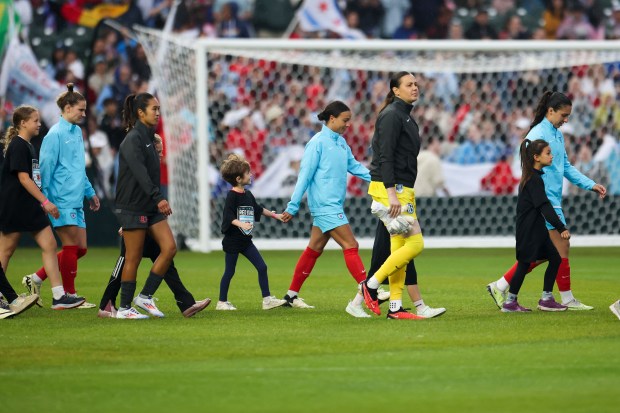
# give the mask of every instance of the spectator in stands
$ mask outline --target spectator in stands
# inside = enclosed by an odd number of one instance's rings
[[[364,34],[370,38],[378,38],[381,34],[381,27],[385,11],[383,6],[380,0],[357,0],[353,1],[348,1],[346,11],[354,11],[358,14],[359,20],[359,27],[364,33]]]
[[[605,35],[606,39],[615,40],[620,39],[620,0],[615,0],[612,6],[612,14],[608,20],[606,26],[606,33]]]
[[[555,40],[557,37],[557,32],[564,19],[566,12],[565,0],[546,0],[545,9],[542,16],[545,33],[548,40]]]
[[[418,38],[418,32],[414,26],[415,21],[413,15],[407,14],[403,17],[402,25],[397,28],[394,32],[392,38],[398,40],[410,40]]]
[[[595,128],[599,128],[603,126],[608,126],[613,130],[620,131],[620,106],[614,96],[610,94],[605,94],[601,96],[601,102],[598,108],[595,110],[594,115],[593,125]]]
[[[440,7],[438,16],[435,23],[427,28],[426,33],[426,37],[429,39],[447,39],[450,33],[451,27],[453,20],[453,6],[448,2]]]
[[[103,116],[100,122],[100,129],[107,135],[110,146],[114,154],[116,154],[125,135],[125,132],[123,128],[117,101],[113,97],[108,97],[103,102],[104,109]]]
[[[227,2],[222,5],[216,27],[217,36],[221,38],[247,38],[252,37],[252,29],[246,21],[239,17],[239,5],[235,2]]]
[[[102,89],[107,85],[111,84],[114,80],[114,74],[109,70],[107,62],[104,55],[97,55],[94,59],[94,68],[93,73],[89,76],[88,81],[88,86],[97,97],[100,94]]]
[[[129,56],[129,64],[131,68],[133,75],[137,77],[142,80],[149,80],[151,77],[151,71],[143,46],[137,42],[136,46],[129,49],[128,58]]]
[[[258,37],[265,38],[278,38],[282,36],[289,26],[295,15],[295,6],[291,0],[255,0],[252,21],[253,25]],[[300,0],[294,1],[299,4]]]
[[[472,24],[465,32],[465,38],[473,40],[488,39],[497,39],[498,37],[496,30],[490,25],[489,20],[489,16],[488,11],[484,8],[480,8],[478,11]]]
[[[507,153],[502,155],[497,164],[492,168],[490,172],[481,179],[481,187],[482,189],[490,192],[495,195],[509,195],[513,194],[520,180],[514,176],[512,170],[512,153]]]
[[[557,39],[580,40],[592,40],[597,38],[597,32],[590,22],[586,14],[582,5],[578,3],[574,3],[568,10],[568,11],[562,22],[558,28],[556,35]]]
[[[108,98],[113,98],[119,106],[123,100],[124,96],[129,95],[131,91],[130,84],[132,76],[131,67],[126,64],[121,64],[117,69],[114,75],[114,82],[104,87],[99,95],[97,99],[96,106],[97,111],[101,112],[103,109],[103,102]]]
[[[173,0],[138,0],[137,4],[140,9],[144,23],[148,27],[162,29],[165,23],[172,4]]]
[[[411,15],[413,17],[410,10],[411,2],[408,0],[381,0],[384,10],[384,14],[381,27],[381,33],[383,38],[402,38],[400,37],[394,37],[396,30],[400,27],[399,22],[403,22],[404,26],[404,20],[407,15]]]
[[[530,35],[527,30],[523,27],[521,19],[519,15],[513,14],[507,18],[505,24],[504,29],[500,32],[499,37],[500,40],[525,40],[530,38]]]
[[[434,197],[438,195],[438,191],[442,191],[445,195],[449,195],[449,192],[445,185],[445,181],[440,157],[441,151],[441,143],[437,137],[431,136],[428,141],[427,147],[419,153],[417,158],[418,166],[418,176],[416,180],[414,188],[416,198],[429,197]]]
[[[53,49],[51,56],[51,59],[49,63],[45,68],[45,72],[52,78],[58,80],[59,73],[63,73],[64,78],[64,71],[66,68],[66,63],[65,61],[66,49],[61,45]]]

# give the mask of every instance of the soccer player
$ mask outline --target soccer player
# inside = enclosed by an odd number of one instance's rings
[[[417,218],[415,205],[414,186],[417,174],[417,158],[421,145],[418,125],[410,116],[413,103],[418,100],[419,94],[418,84],[415,76],[408,72],[400,71],[391,76],[389,85],[390,89],[379,112],[372,141],[373,159],[371,165],[371,180],[369,192],[373,199],[371,210],[383,221],[391,235],[391,254],[373,276],[361,283],[364,299],[369,309],[377,315],[382,314],[378,302],[377,290],[382,282],[389,277],[390,291],[390,302],[387,319],[416,319],[423,318],[402,309],[402,295],[405,279],[405,268],[409,262],[422,252],[424,244],[420,226]]]
[[[46,213],[57,219],[60,214],[58,208],[40,191],[41,179],[39,164],[34,148],[30,142],[33,136],[38,135],[41,124],[38,110],[31,106],[24,105],[16,108],[13,114],[12,123],[3,140],[5,158],[0,176],[0,292],[6,298],[10,315],[4,310],[2,318],[17,314],[29,308],[36,303],[39,297],[37,293],[26,296],[18,296],[5,276],[10,259],[17,247],[22,232],[30,232],[42,251],[43,264],[49,274],[53,297],[52,308],[57,310],[77,307],[84,302],[83,298],[66,294],[62,284],[56,253],[56,242]]]
[[[48,214],[53,228],[61,241],[62,249],[57,257],[65,291],[70,294],[76,294],[75,281],[78,268],[78,259],[87,254],[87,235],[83,208],[84,196],[88,199],[92,211],[99,211],[100,202],[86,175],[83,136],[79,125],[85,116],[86,108],[86,100],[79,92],[75,91],[73,83],[67,83],[67,90],[58,97],[56,102],[61,111],[60,120],[48,132],[43,141],[40,151],[40,166],[42,190],[47,199],[58,207],[59,217]],[[41,284],[48,276],[44,266],[33,274],[25,276],[22,282],[32,292],[39,294]],[[84,302],[79,308],[94,308],[95,304]]]
[[[348,106],[340,101],[331,101],[317,117],[324,123],[320,132],[314,135],[307,144],[301,161],[301,165],[294,192],[282,216],[283,222],[288,222],[297,214],[304,193],[308,191],[308,204],[313,220],[309,243],[297,262],[289,289],[284,298],[292,308],[314,308],[303,301],[298,295],[303,284],[310,274],[316,262],[331,237],[342,247],[346,265],[350,273],[358,284],[366,278],[366,273],[358,251],[359,246],[352,231],[344,211],[347,181],[347,172],[369,182],[370,178],[369,170],[355,159],[348,144],[342,135],[350,124],[352,113]],[[362,309],[363,297],[359,291],[353,300],[347,305],[346,310],[350,315],[360,318],[371,317]]]
[[[188,318],[205,309],[212,302],[208,297],[203,300],[196,301],[193,296],[186,288],[183,284],[179,276],[173,260],[164,277],[164,280],[174,295],[178,307],[184,317]],[[124,265],[126,248],[123,240],[121,237],[121,251],[105,291],[101,299],[98,313],[98,317],[103,318],[115,318],[117,313],[116,300],[121,284],[121,275]],[[160,253],[160,248],[154,240],[146,233],[142,257],[148,257],[154,263]],[[160,136],[155,133],[154,138],[155,148],[161,160],[163,156],[163,143]],[[119,232],[122,238],[122,227]]]
[[[258,280],[262,295],[262,309],[266,311],[283,305],[287,302],[270,295],[267,267],[260,253],[252,241],[252,234],[254,227],[254,223],[260,221],[260,217],[264,215],[279,220],[283,219],[281,215],[269,210],[258,204],[252,193],[244,187],[250,184],[252,176],[249,163],[241,157],[232,153],[221,165],[221,174],[223,179],[232,185],[232,189],[228,192],[224,207],[221,230],[224,235],[222,242],[223,249],[225,253],[225,269],[220,284],[219,300],[216,306],[216,310],[234,310],[238,309],[227,299],[231,280],[234,275],[239,254],[243,254],[258,271]]]
[[[154,144],[154,128],[158,125],[160,114],[160,106],[158,100],[149,93],[130,94],[125,100],[123,111],[123,122],[128,132],[119,149],[119,171],[116,194],[115,213],[122,228],[126,250],[125,261],[121,277],[121,290],[120,305],[116,317],[120,319],[140,319],[149,318],[133,307],[132,302],[156,318],[165,316],[156,306],[152,297],[162,281],[176,253],[176,243],[166,218],[172,214],[171,207],[160,191],[160,160]],[[134,298],[136,286],[137,271],[143,254],[145,238],[147,231],[159,246],[160,252],[153,264],[148,277],[140,294]]]
[[[552,292],[555,279],[561,260],[559,253],[553,244],[546,226],[545,221],[553,226],[562,239],[570,240],[570,234],[565,225],[558,217],[545,193],[542,168],[551,165],[553,157],[548,143],[544,140],[540,139],[533,141],[526,139],[521,143],[520,152],[522,173],[517,204],[516,233],[516,247],[517,267],[514,275],[511,280],[508,296],[502,307],[501,312],[527,312],[532,311],[520,305],[517,300],[517,296],[531,262],[542,259],[548,260],[548,266],[545,275],[542,296],[538,303],[538,309],[551,312],[567,310],[567,306],[557,303],[554,298]]]
[[[569,162],[563,135],[559,128],[567,122],[572,110],[572,102],[568,97],[559,92],[546,91],[538,103],[530,129],[525,137],[531,141],[542,139],[548,142],[550,147],[553,158],[552,164],[546,167],[542,178],[547,196],[560,220],[567,225],[561,205],[563,180],[565,178],[578,187],[598,193],[601,199],[605,197],[607,192],[604,186],[595,182],[581,173]],[[556,280],[563,304],[567,306],[569,310],[590,310],[594,307],[584,304],[573,296],[571,285],[569,258],[569,240],[561,236],[548,221],[547,228],[552,241],[561,257],[561,262],[556,276]],[[518,265],[518,261],[498,280],[487,285],[487,289],[497,306],[501,309],[506,298],[506,292]],[[527,273],[544,261],[539,260],[528,265]]]

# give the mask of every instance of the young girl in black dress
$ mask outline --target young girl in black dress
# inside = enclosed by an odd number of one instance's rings
[[[38,158],[30,141],[32,137],[38,135],[41,124],[38,110],[31,106],[22,105],[15,109],[12,121],[3,141],[5,159],[0,177],[0,292],[6,297],[11,311],[16,314],[32,306],[39,298],[37,294],[26,296],[18,296],[8,281],[5,274],[10,259],[17,247],[22,232],[31,232],[35,240],[42,250],[43,265],[51,281],[53,297],[52,309],[75,308],[84,302],[84,298],[65,294],[58,266],[56,251],[57,245],[46,212],[58,219],[59,213],[58,208],[41,193],[41,178]]]
[[[517,204],[516,235],[516,256],[518,263],[515,274],[510,283],[509,293],[506,301],[502,307],[502,312],[526,312],[531,310],[520,305],[517,301],[517,296],[521,287],[530,264],[539,260],[548,259],[548,265],[544,278],[544,283],[542,296],[538,303],[538,309],[542,311],[565,311],[567,307],[556,302],[552,294],[555,277],[561,261],[561,257],[550,239],[549,232],[546,227],[545,220],[553,225],[563,239],[570,239],[570,234],[555,212],[545,192],[542,167],[551,165],[553,158],[549,143],[541,139],[532,141],[525,139],[521,145],[520,149],[522,173]]]
[[[230,283],[235,272],[237,260],[240,253],[244,255],[258,271],[258,279],[263,298],[262,305],[263,310],[268,310],[286,304],[286,300],[278,299],[270,294],[267,271],[267,267],[260,253],[252,241],[252,234],[254,226],[254,222],[259,221],[262,215],[277,219],[282,221],[282,215],[269,210],[258,204],[250,191],[244,188],[251,183],[251,174],[249,162],[237,155],[231,153],[221,166],[221,174],[224,180],[233,186],[226,198],[221,229],[224,236],[222,243],[225,254],[225,270],[221,280],[219,299],[215,310],[237,310],[227,299]]]

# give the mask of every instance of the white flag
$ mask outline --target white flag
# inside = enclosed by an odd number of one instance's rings
[[[357,39],[363,39],[367,37],[360,30],[349,28],[344,17],[338,7],[336,0],[304,0],[303,4],[297,12],[297,16],[301,29],[308,32],[326,30],[332,31],[339,34],[342,38]]]

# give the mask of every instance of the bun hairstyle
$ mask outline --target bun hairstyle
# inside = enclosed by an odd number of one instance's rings
[[[3,145],[3,154],[7,154],[6,153],[11,142],[18,134],[19,129],[21,122],[29,120],[33,113],[39,111],[35,107],[28,105],[19,105],[14,111],[12,118],[12,125],[10,125],[4,137],[1,142]]]
[[[154,99],[154,96],[149,93],[140,93],[138,94],[131,94],[126,97],[123,107],[122,114],[122,119],[123,125],[126,131],[133,129],[137,120],[139,119],[138,114],[138,110],[145,112],[147,107],[150,100]]]
[[[338,117],[341,113],[346,112],[351,112],[350,108],[344,103],[341,101],[336,100],[331,102],[326,106],[324,110],[317,115],[318,120],[327,123],[331,116]]]
[[[544,140],[540,139],[532,141],[528,139],[524,139],[520,147],[520,154],[522,171],[522,175],[519,187],[521,190],[534,173],[534,155],[541,155],[542,151],[550,144]]]
[[[58,107],[63,111],[67,105],[74,106],[81,102],[86,100],[83,95],[76,91],[74,91],[74,84],[69,82],[66,86],[68,90],[59,95],[56,101]]]
[[[390,77],[389,87],[389,91],[384,100],[380,109],[379,110],[379,114],[390,104],[394,101],[395,95],[392,88],[396,88],[400,87],[402,77],[409,75],[412,75],[412,73],[405,71],[401,71],[394,74]]]
[[[564,107],[568,106],[572,106],[572,102],[567,96],[562,93],[558,92],[546,91],[541,98],[536,108],[534,118],[530,126],[530,130],[541,122],[545,118],[548,108],[552,108],[557,111]]]
[[[229,155],[226,160],[224,160],[220,168],[221,175],[224,180],[233,186],[237,185],[236,177],[242,177],[246,173],[250,171],[250,164],[241,156],[233,153]]]

